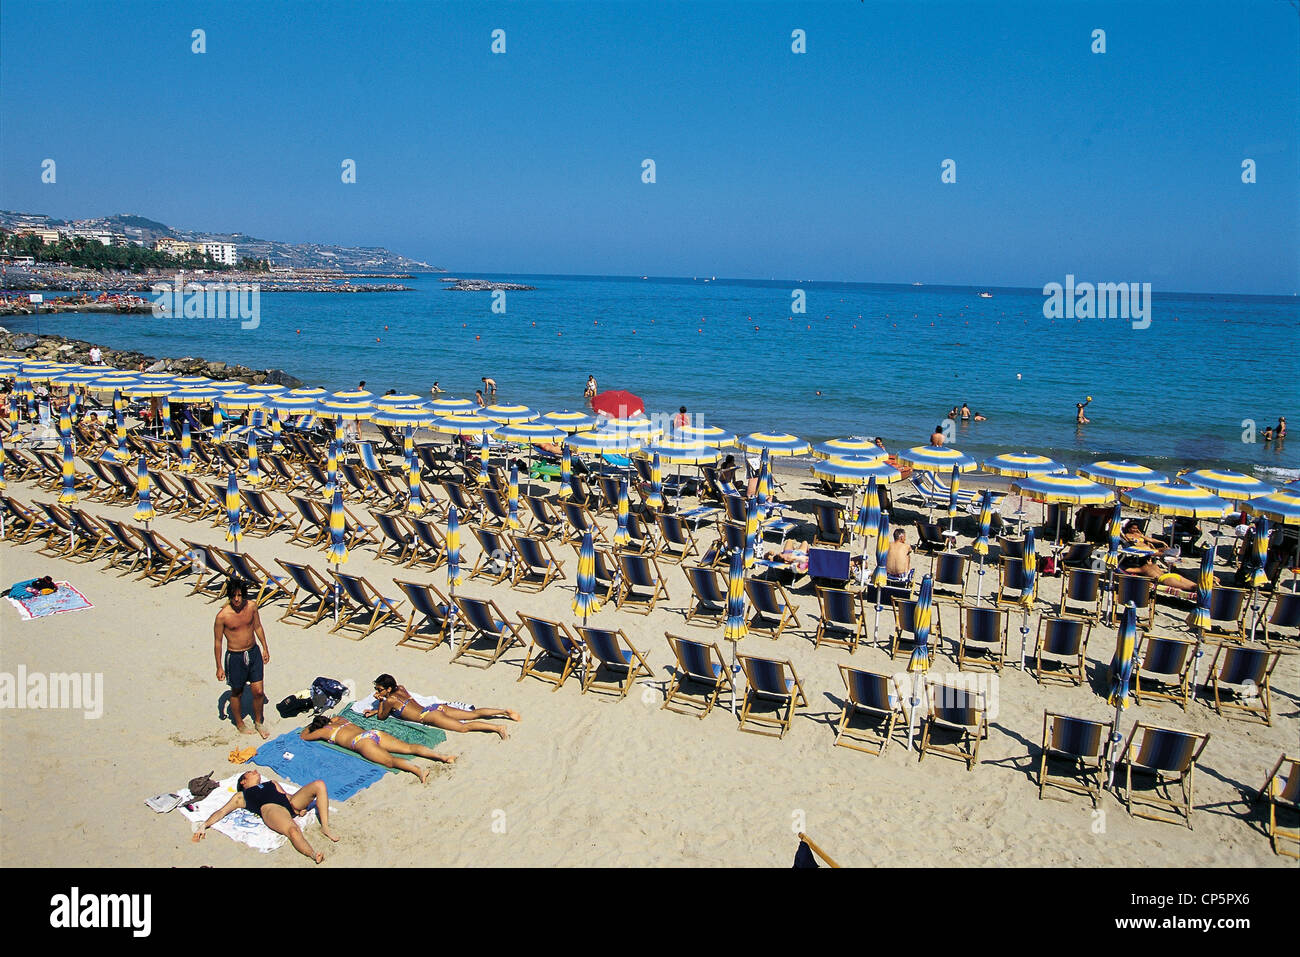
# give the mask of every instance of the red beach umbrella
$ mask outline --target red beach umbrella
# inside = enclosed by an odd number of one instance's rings
[[[592,408],[594,412],[616,419],[626,419],[639,414],[643,414],[645,409],[643,400],[634,394],[621,390],[610,390],[595,396],[592,401]]]

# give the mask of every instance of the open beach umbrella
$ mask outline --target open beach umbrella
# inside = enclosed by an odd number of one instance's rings
[[[811,450],[814,456],[820,458],[829,458],[849,456],[857,458],[874,458],[884,461],[887,457],[887,452],[875,444],[873,440],[865,438],[837,438],[814,445]]]
[[[982,600],[982,584],[985,573],[984,564],[990,547],[989,538],[992,515],[992,491],[986,488],[981,492],[981,503],[979,517],[979,533],[973,545],[973,552],[979,556],[979,563],[977,583],[977,606]]]
[[[571,451],[567,441],[562,447],[560,485],[557,496],[562,500],[569,498],[573,495],[572,483]]]
[[[955,519],[959,511],[960,473],[960,469],[954,465],[950,474],[949,501],[947,512],[950,522],[950,527],[949,532],[953,531]]]
[[[1101,460],[1076,470],[1082,475],[1102,484],[1126,488],[1137,488],[1145,485],[1166,483],[1169,479],[1166,475],[1139,464],[1121,460]]]
[[[558,410],[541,415],[537,420],[541,424],[553,425],[567,433],[586,431],[596,428],[599,423],[596,417],[580,412],[568,410]]]
[[[534,420],[503,425],[494,430],[495,437],[503,441],[526,445],[539,444],[557,444],[564,441],[568,433],[556,426]]]
[[[238,388],[224,393],[219,400],[223,408],[239,411],[264,408],[270,397],[259,392],[241,388]]]
[[[62,442],[62,491],[58,498],[59,504],[68,504],[75,503],[77,499],[75,488],[75,468],[71,436],[66,436]]]
[[[629,392],[622,390],[609,390],[593,397],[591,407],[594,413],[613,419],[625,420],[644,413],[645,408],[643,400],[639,397]]]
[[[428,409],[424,397],[413,393],[389,393],[374,397],[373,403],[380,411],[400,408],[411,408]]]
[[[358,402],[367,403],[375,399],[374,393],[363,389],[357,389],[353,390],[339,390],[328,394],[328,397],[323,401],[333,402],[354,403]]]
[[[880,615],[883,608],[883,589],[887,586],[888,578],[886,565],[889,546],[889,539],[890,519],[887,512],[882,512],[878,533],[876,538],[875,557],[876,563],[872,575],[872,585],[876,592],[875,616],[873,626],[873,643],[878,642],[878,628]],[[863,560],[865,565],[865,554]]]
[[[283,427],[282,418],[282,412],[278,409],[274,409],[270,411],[271,419],[272,444],[271,451],[277,454],[282,453],[284,449],[282,438],[282,431]]]
[[[681,440],[691,442],[701,442],[716,447],[723,447],[733,444],[736,439],[736,435],[720,427],[689,424],[676,430],[675,437]]]
[[[250,429],[247,434],[247,457],[248,465],[245,480],[249,485],[255,487],[266,481],[260,469],[260,459],[256,435],[254,430]]]
[[[192,472],[195,466],[192,460],[192,440],[189,416],[187,414],[182,421],[182,430],[180,452],[180,462],[178,466],[178,471],[186,474]]]
[[[630,418],[622,419],[609,418],[603,419],[600,428],[638,440],[643,444],[654,440],[663,435],[663,429],[655,424],[643,414],[639,414]]]
[[[135,521],[147,524],[154,518],[156,514],[151,502],[150,478],[145,458],[142,454],[138,459],[137,466],[137,503],[134,515]]]
[[[981,467],[981,471],[1013,478],[1022,478],[1037,475],[1059,474],[1067,471],[1065,466],[1045,456],[1025,452],[1002,454],[986,460]]]
[[[493,431],[499,427],[499,423],[482,415],[472,414],[456,414],[434,419],[430,426],[433,430],[441,433],[471,435],[477,432],[481,433]]]
[[[1185,482],[1212,491],[1221,498],[1233,501],[1244,500],[1272,493],[1276,489],[1272,485],[1237,471],[1217,469],[1199,469],[1184,473],[1180,478]]]
[[[487,432],[483,432],[481,436],[479,452],[480,458],[480,467],[475,477],[477,485],[486,486],[489,482],[490,451],[489,438]]]
[[[901,471],[878,459],[845,456],[818,460],[811,465],[811,474],[816,478],[843,485],[867,485],[873,480],[879,483],[890,484],[903,478]]]
[[[468,413],[472,414],[479,408],[473,400],[465,399],[456,399],[449,397],[445,397],[430,400],[428,407],[442,416],[451,416]]]
[[[1265,517],[1273,521],[1288,525],[1300,524],[1300,492],[1292,491],[1293,486],[1287,486],[1267,495],[1252,498],[1245,503],[1243,510],[1248,514]]]
[[[289,416],[308,414],[316,414],[318,399],[310,396],[302,396],[290,393],[265,397],[262,408]]]
[[[228,528],[225,540],[234,542],[235,551],[238,552],[239,544],[243,537],[241,521],[242,502],[235,472],[229,471],[225,501]]]
[[[616,547],[624,547],[632,540],[628,528],[629,506],[628,486],[626,478],[621,478],[619,484],[619,493],[617,505],[617,516],[616,529],[613,536],[613,542]]]
[[[1118,750],[1122,737],[1119,730],[1121,710],[1128,706],[1137,635],[1137,618],[1136,607],[1131,601],[1125,608],[1118,633],[1116,649],[1110,665],[1110,679],[1108,701],[1115,709],[1114,729],[1108,786],[1112,786],[1118,755]]]
[[[523,526],[518,515],[520,490],[519,485],[518,466],[516,462],[511,462],[507,499],[508,513],[507,524],[512,529],[519,529]]]
[[[341,443],[336,439],[331,439],[327,448],[327,459],[326,468],[327,482],[323,491],[326,496],[331,495],[339,488],[338,479],[338,457]]]
[[[1077,475],[1061,474],[1039,474],[1015,479],[1011,484],[1012,489],[1035,501],[1060,505],[1081,505],[1104,504],[1113,500],[1114,492],[1108,487]],[[1058,506],[1055,539],[1059,543],[1062,518],[1062,511]]]
[[[461,584],[460,555],[460,541],[458,511],[455,505],[448,505],[446,544],[448,584],[453,594],[456,585]]]
[[[662,491],[662,474],[660,456],[654,452],[651,456],[650,481],[650,488],[646,500],[646,505],[652,509],[661,509],[664,503]]]
[[[911,696],[908,735],[908,749],[911,749],[914,737],[914,723],[910,718],[918,713],[921,702],[920,691],[922,675],[928,672],[930,665],[929,641],[931,629],[933,594],[933,580],[931,574],[926,574],[922,580],[914,610],[914,647],[906,670],[914,676]]]
[[[978,467],[976,460],[954,448],[943,446],[917,446],[898,453],[899,460],[909,463],[916,470],[937,472],[950,470],[955,467],[961,472],[975,471]]]
[[[637,455],[648,459],[658,454],[661,464],[676,465],[698,465],[715,463],[721,455],[716,447],[701,441],[672,438],[663,438],[657,442],[640,449]],[[587,433],[592,437],[600,433]]]
[[[758,480],[756,491],[759,507],[765,509],[771,496],[772,478],[771,473],[770,452],[764,448],[760,456],[760,463]]]
[[[810,450],[809,444],[797,436],[789,433],[773,432],[753,432],[735,442],[744,451],[757,453],[767,449],[772,456],[807,454]]]
[[[600,608],[600,603],[595,594],[595,550],[590,527],[584,533],[579,552],[576,589],[572,607],[575,616],[580,616],[585,626],[589,615],[596,613]]]
[[[482,414],[487,417],[504,425],[525,422],[537,418],[538,413],[526,406],[520,405],[494,404],[483,409]]]
[[[1021,631],[1021,671],[1025,668],[1026,651],[1029,635],[1028,616],[1033,603],[1037,570],[1036,544],[1034,531],[1031,527],[1026,532],[1024,540],[1022,565],[1023,569],[1023,584],[1020,599],[1023,611]]]
[[[756,498],[751,497],[747,500],[746,513],[744,551],[744,567],[746,571],[754,565],[756,558],[756,550],[759,532],[758,505]]]
[[[223,444],[225,439],[224,430],[224,413],[218,400],[212,401],[212,418],[213,422],[211,440],[213,444]]]
[[[420,463],[413,449],[406,455],[406,465],[408,488],[408,501],[406,509],[410,514],[421,515],[424,511],[421,495]]]
[[[641,439],[630,433],[603,427],[602,428],[572,435],[566,441],[566,445],[576,451],[596,454],[615,453],[630,453],[642,447],[644,443]],[[710,450],[716,455],[717,450]]]
[[[410,429],[430,426],[443,416],[439,413],[434,411],[421,404],[378,408],[369,420],[378,425]]]
[[[1180,516],[1196,518],[1222,518],[1230,508],[1227,502],[1207,490],[1188,484],[1154,484],[1122,491],[1121,498],[1127,504],[1142,511],[1170,516]]]

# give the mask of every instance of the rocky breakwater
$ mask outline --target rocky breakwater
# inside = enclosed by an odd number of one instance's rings
[[[495,291],[499,290],[514,291],[518,290],[522,291],[535,290],[536,287],[528,285],[504,282],[498,282],[476,279],[465,279],[443,278],[439,281],[448,284],[442,287],[446,290],[461,291]]]
[[[279,369],[256,370],[244,366],[194,357],[160,358],[146,355],[137,351],[100,347],[102,362],[107,366],[123,370],[174,373],[178,375],[200,375],[216,380],[236,380],[251,384],[271,383],[297,389],[305,384],[301,380]],[[91,343],[58,336],[39,336],[0,329],[0,354],[21,356],[28,359],[90,364]]]

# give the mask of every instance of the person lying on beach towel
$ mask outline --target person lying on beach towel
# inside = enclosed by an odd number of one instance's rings
[[[199,826],[191,839],[197,843],[203,839],[207,830],[236,809],[245,809],[260,816],[265,824],[272,830],[287,837],[295,849],[318,864],[324,861],[324,854],[314,850],[308,842],[294,818],[308,810],[314,801],[323,836],[334,842],[339,840],[328,828],[328,791],[323,781],[317,780],[288,795],[277,782],[262,781],[258,770],[249,770],[239,777],[235,796]]]
[[[422,784],[426,782],[429,771],[394,755],[407,755],[423,757],[446,763],[453,763],[457,757],[440,754],[425,746],[407,743],[379,730],[364,731],[358,726],[341,717],[329,718],[324,715],[317,715],[299,734],[303,740],[323,740],[351,750],[373,763],[411,773],[419,778]]]
[[[362,712],[366,716],[385,720],[391,715],[413,722],[431,725],[443,730],[461,733],[475,731],[497,733],[502,740],[509,737],[507,728],[478,719],[501,717],[517,722],[521,719],[518,711],[491,707],[461,709],[448,702],[422,707],[404,687],[397,684],[392,675],[382,674],[374,681],[374,693],[379,702],[378,708]]]

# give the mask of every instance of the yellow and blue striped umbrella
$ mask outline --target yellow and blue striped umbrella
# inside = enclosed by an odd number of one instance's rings
[[[159,397],[160,401],[160,416],[162,428],[167,430],[166,434],[170,435],[171,412],[170,403],[170,397],[169,393],[164,393]],[[75,393],[70,393],[69,400],[75,407]]]
[[[953,524],[959,511],[960,473],[960,469],[954,465],[950,475],[950,492],[947,513],[950,520],[950,530],[952,530]]]
[[[845,485],[865,485],[874,480],[879,483],[890,484],[902,478],[902,472],[887,463],[878,459],[846,456],[819,460],[811,466],[811,473],[814,477]]]
[[[506,425],[525,422],[537,418],[538,413],[526,406],[520,405],[500,405],[494,404],[483,409],[483,415],[499,423]]]
[[[629,418],[619,418],[609,417],[603,418],[601,427],[606,430],[624,435],[642,443],[650,442],[662,435],[663,429],[655,424],[641,412]]]
[[[1108,549],[1105,558],[1105,566],[1112,569],[1119,567],[1119,553],[1122,542],[1122,506],[1121,502],[1115,502],[1108,533]]]
[[[870,526],[871,512],[867,501],[865,497],[859,508],[853,529],[853,535],[862,539],[865,546],[865,541],[870,535]]]
[[[373,398],[373,404],[381,411],[391,411],[406,408],[417,410],[430,411],[423,396],[412,393],[390,393]]]
[[[476,483],[484,486],[489,483],[490,449],[489,442],[489,438],[487,432],[482,432],[480,442],[480,467],[476,477]]]
[[[183,405],[205,404],[218,400],[225,391],[215,386],[207,386],[186,386],[175,389],[169,393],[170,401]]]
[[[270,397],[258,392],[240,388],[236,388],[226,392],[221,396],[219,401],[224,408],[238,411],[263,408]]]
[[[572,435],[566,440],[566,444],[575,451],[599,454],[608,453],[629,453],[640,449],[645,443],[642,439],[633,433],[602,427],[602,428]],[[709,448],[708,451],[716,455],[716,450]]]
[[[1258,590],[1267,584],[1267,574],[1266,570],[1268,541],[1270,532],[1268,518],[1261,516],[1256,519],[1254,547],[1255,551],[1255,566],[1251,572],[1251,587]]]
[[[659,509],[663,507],[661,462],[658,454],[654,453],[651,457],[650,480],[650,489],[646,499],[646,505],[653,509]]]
[[[58,499],[59,504],[69,504],[78,501],[75,489],[75,470],[72,445],[70,436],[63,438],[62,447],[62,491]]]
[[[339,403],[368,403],[376,397],[371,391],[361,389],[353,390],[340,390],[330,393],[327,398],[323,399],[322,402]]]
[[[1198,637],[1211,626],[1209,611],[1212,591],[1216,583],[1214,572],[1214,557],[1213,550],[1206,548],[1202,561],[1198,583],[1198,601],[1189,625],[1198,632]]]
[[[716,447],[721,447],[733,444],[736,439],[736,435],[718,426],[708,426],[688,424],[677,430],[675,437],[683,441],[700,442]]]
[[[613,538],[613,543],[620,547],[625,546],[630,542],[631,538],[628,528],[629,502],[627,483],[626,479],[621,479],[619,485],[619,495],[617,505],[617,519],[616,528]]]
[[[224,427],[224,413],[217,400],[213,400],[212,405],[212,415],[213,423],[211,440],[213,444],[223,444],[225,440]]]
[[[1269,495],[1253,498],[1246,503],[1243,508],[1249,514],[1266,517],[1273,521],[1288,525],[1300,524],[1300,495],[1293,492],[1288,488],[1283,488]]]
[[[1013,480],[1011,488],[1032,499],[1041,502],[1082,505],[1089,504],[1103,504],[1113,500],[1114,492],[1104,485],[1076,475],[1038,474]]]
[[[756,558],[755,554],[758,537],[759,522],[758,517],[758,504],[756,498],[752,497],[747,500],[745,528],[744,553],[743,567],[747,570],[754,565]]]
[[[989,538],[992,514],[992,491],[986,488],[982,492],[979,519],[979,532],[973,547],[974,553],[982,557],[989,552]]]
[[[774,432],[756,432],[745,436],[737,441],[738,446],[747,452],[760,452],[766,448],[773,455],[794,455],[807,454],[810,450],[809,444],[793,434]]]
[[[231,470],[228,474],[228,480],[225,498],[225,504],[227,515],[228,528],[226,536],[226,541],[231,541],[235,544],[236,552],[243,536],[241,521],[242,502],[235,473]]]
[[[907,667],[909,673],[924,674],[930,669],[930,657],[929,640],[932,627],[933,605],[933,577],[926,573],[921,583],[914,611],[914,648]]]
[[[68,396],[68,408],[70,416],[76,417],[79,405],[79,395],[78,391],[75,387],[69,389]],[[164,413],[164,419],[168,419],[170,415],[168,401],[164,399],[163,405]]]
[[[865,458],[873,458],[883,462],[887,457],[886,451],[877,446],[873,440],[864,438],[836,438],[813,446],[811,451],[814,456],[820,458],[837,458],[842,457]]]
[[[71,415],[67,406],[68,405],[64,405],[60,412],[59,419],[59,431],[60,437],[72,437],[71,422]]]
[[[770,469],[770,453],[766,448],[761,451],[758,481],[756,491],[759,507],[765,507],[771,495],[771,489],[772,479]]]
[[[125,403],[120,397],[120,393],[115,396],[114,406],[115,428],[117,447],[114,453],[116,461],[125,462],[129,460],[129,454],[126,444]]]
[[[330,546],[327,552],[327,562],[332,565],[341,565],[348,560],[349,552],[346,546],[346,538],[345,519],[342,488],[335,488],[331,504],[329,524],[330,530]]]
[[[1197,518],[1223,518],[1231,508],[1227,502],[1210,492],[1192,485],[1182,484],[1155,484],[1122,491],[1121,498],[1125,503],[1144,511],[1167,515]]]
[[[522,528],[522,523],[519,518],[519,499],[520,493],[518,469],[517,462],[512,461],[509,476],[509,482],[507,492],[507,525],[512,529]]]
[[[180,462],[177,470],[182,473],[189,473],[193,471],[195,466],[192,460],[192,441],[190,419],[188,413],[183,417],[180,453]]]
[[[408,496],[407,511],[418,516],[424,513],[425,508],[422,501],[420,463],[413,449],[406,456],[406,465],[408,488]]]
[[[1027,606],[1031,604],[1034,596],[1037,572],[1036,542],[1034,530],[1031,528],[1026,531],[1023,549],[1023,584],[1020,601]]]
[[[1135,605],[1131,601],[1125,608],[1118,633],[1116,650],[1110,665],[1110,679],[1108,703],[1118,709],[1127,708],[1130,694],[1130,684],[1133,667],[1137,633],[1137,617]]]
[[[415,453],[414,435],[414,427],[408,424],[403,428],[403,440],[402,453],[404,457],[409,457]]]
[[[704,442],[674,438],[666,438],[639,450],[638,455],[644,459],[657,454],[663,464],[687,465],[698,465],[715,463],[720,457],[720,453],[716,447]]]
[[[956,468],[961,472],[975,471],[979,464],[972,458],[954,448],[942,446],[917,446],[899,453],[898,458],[902,461],[910,463],[915,470],[939,472]]]
[[[22,394],[19,387],[18,380],[15,380],[14,392],[9,403],[9,419],[12,424],[16,424],[20,421],[22,402],[21,403]]]
[[[596,428],[599,424],[596,418],[585,413],[567,410],[557,410],[541,416],[536,420],[540,423],[552,425],[561,429],[567,433],[586,431]]]
[[[207,387],[213,385],[214,380],[204,376],[198,375],[179,375],[172,378],[172,383],[179,389],[194,387]]]
[[[153,519],[156,514],[151,502],[150,479],[145,458],[142,454],[138,459],[137,466],[137,504],[134,516],[135,521],[147,523]]]
[[[448,583],[453,592],[456,585],[461,584],[460,540],[458,510],[455,505],[448,505],[448,528],[446,536],[447,567]]]
[[[473,413],[478,408],[474,400],[445,397],[432,400],[428,403],[428,407],[442,416],[455,416],[464,413]]]
[[[599,611],[600,603],[595,594],[595,552],[591,529],[589,527],[584,533],[579,553],[577,572],[577,585],[572,607],[574,614],[581,617],[585,623],[588,616]]]
[[[864,500],[868,510],[866,535],[873,537],[878,536],[880,532],[880,524],[882,516],[880,498],[876,477],[872,476],[868,482]]]
[[[338,439],[332,439],[329,443],[327,449],[327,461],[326,466],[327,482],[323,492],[327,495],[331,495],[339,488],[338,479],[338,457],[341,444]]]
[[[738,550],[732,557],[728,577],[728,586],[724,632],[724,640],[739,641],[748,635],[748,628],[745,604],[744,577],[744,554]]]
[[[282,413],[278,408],[271,410],[271,422],[272,444],[271,451],[278,454],[284,452],[284,447],[282,439],[282,431],[283,427],[282,418]]]
[[[249,429],[247,436],[247,473],[244,479],[249,485],[255,487],[261,484],[265,480],[260,467],[260,458],[256,436],[254,429]]]
[[[1272,493],[1276,489],[1272,485],[1237,471],[1217,469],[1198,469],[1180,475],[1182,480],[1193,485],[1210,490],[1222,498],[1235,501],[1248,499]]]
[[[1025,451],[1020,453],[1011,453],[999,455],[985,461],[981,467],[982,471],[1014,478],[1024,478],[1036,475],[1058,474],[1067,471],[1065,466],[1045,456],[1034,454]]]
[[[1122,460],[1102,460],[1077,469],[1080,474],[1106,485],[1131,488],[1154,484],[1161,484],[1168,481],[1168,477],[1145,466]]]
[[[886,585],[888,580],[887,569],[887,558],[890,545],[889,539],[890,521],[888,513],[881,514],[879,531],[876,540],[875,556],[876,562],[872,577],[872,584],[877,590],[877,605],[879,608],[881,591]]]
[[[498,422],[481,415],[465,413],[438,418],[429,423],[432,429],[441,433],[450,434],[463,434],[468,435],[476,432],[493,431],[500,426]]]
[[[371,416],[370,421],[379,425],[410,428],[429,427],[439,419],[442,415],[422,405],[382,406]]]
[[[316,413],[318,400],[311,396],[299,395],[291,393],[266,397],[262,407],[270,411],[276,411],[288,416]]]
[[[569,433],[553,425],[537,421],[525,421],[501,426],[494,431],[494,435],[500,440],[526,445],[562,442]]]
[[[570,447],[566,442],[562,447],[560,485],[558,495],[561,500],[571,497],[573,493],[572,486],[571,453]]]

